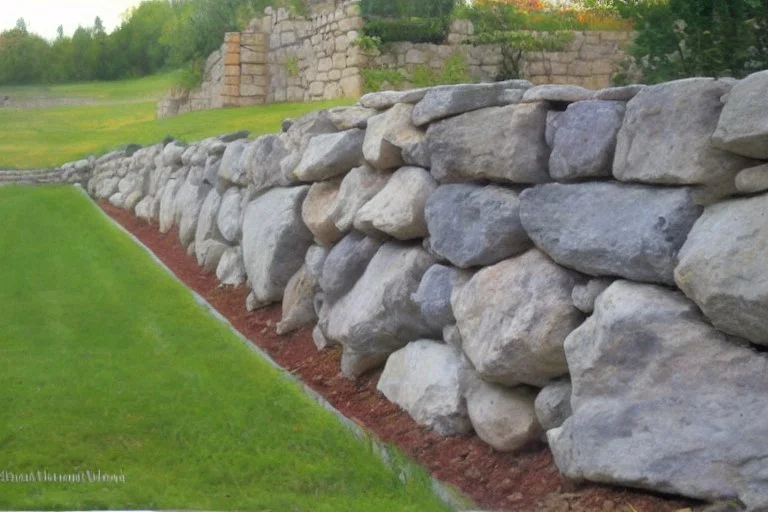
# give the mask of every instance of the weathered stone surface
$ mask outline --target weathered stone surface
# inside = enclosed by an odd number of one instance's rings
[[[382,246],[368,265],[364,273],[351,290],[333,305],[329,315],[326,337],[343,345],[342,372],[349,377],[355,377],[382,364],[391,353],[408,343],[424,337],[429,331],[418,306],[411,297],[416,290],[424,273],[434,263],[434,259],[420,248],[396,243],[389,243]]]
[[[617,138],[624,116],[625,104],[620,102],[594,101],[582,101],[571,104],[557,120],[557,126],[553,139],[553,149],[549,163],[550,175],[556,180],[567,181],[595,177],[611,176]]]
[[[218,266],[216,272],[217,277],[221,284],[227,286],[239,286],[245,283],[246,279],[246,273],[241,246],[228,248],[222,255]]]
[[[315,322],[317,317],[314,307],[314,298],[317,287],[317,280],[308,273],[305,264],[289,281],[284,294],[282,305],[282,319],[277,325],[276,330],[278,335],[283,335],[292,332]]]
[[[614,279],[608,278],[595,278],[584,284],[580,284],[574,287],[572,295],[573,305],[583,313],[590,314],[594,311],[594,304],[598,296],[606,290],[614,281]]]
[[[377,114],[377,110],[369,108],[352,106],[353,107],[337,107],[328,110],[328,114],[331,121],[338,130],[348,130],[354,128],[359,128],[364,129],[367,125],[367,120]]]
[[[166,233],[170,231],[174,224],[175,220],[175,201],[176,195],[184,180],[180,178],[172,178],[166,185],[161,196],[159,215],[159,228],[161,233]]]
[[[534,406],[536,392],[533,388],[519,387],[511,389],[497,384],[487,383],[479,379],[472,379],[472,384],[468,386],[466,394],[467,408],[472,425],[479,438],[490,445],[498,451],[507,452],[515,451],[536,440],[541,436],[542,430],[535,413]]]
[[[300,181],[321,181],[345,174],[350,170],[361,163],[363,159],[363,142],[366,132],[359,129],[352,129],[342,132],[317,135],[311,139],[299,164],[293,172],[293,176]]]
[[[241,157],[241,161],[247,175],[247,181],[255,193],[278,186],[287,186],[291,181],[285,178],[282,171],[281,164],[285,158],[289,156],[290,152],[281,136],[273,134],[259,137],[248,145]]]
[[[325,295],[326,301],[331,304],[335,302],[352,289],[355,284],[363,275],[371,259],[375,256],[382,244],[379,240],[373,239],[357,232],[352,232],[332,248],[324,262],[319,284]]]
[[[675,271],[676,283],[702,310],[718,329],[747,338],[757,344],[768,345],[768,261],[765,256],[768,252],[768,195],[760,195],[752,198],[733,200],[708,207],[693,228],[680,252],[680,262]]]
[[[311,139],[317,135],[324,134],[334,133],[338,131],[331,120],[327,110],[321,110],[309,113],[294,122],[286,132],[287,140],[287,145],[292,145],[297,149],[299,154],[303,153],[306,149]]]
[[[338,196],[338,205],[332,217],[340,232],[347,233],[352,229],[355,217],[361,207],[382,190],[390,178],[389,174],[378,172],[365,165],[352,170],[342,181]]]
[[[219,141],[225,143],[230,143],[239,140],[243,139],[247,139],[251,131],[245,130],[238,131],[222,135],[216,138]]]
[[[428,88],[417,89],[405,91],[386,91],[371,93],[365,95],[361,97],[359,102],[362,107],[378,110],[385,110],[399,103],[412,104],[417,103],[423,99],[427,92]]]
[[[736,177],[736,187],[739,193],[748,194],[763,192],[768,190],[768,164],[764,164],[759,166],[748,168],[741,171]]]
[[[432,341],[420,340],[411,343],[394,353],[389,357],[377,387],[388,399],[402,407],[418,423],[432,428],[442,435],[447,436],[469,433],[472,429],[468,416],[466,403],[463,396],[462,375],[469,369],[457,349]]]
[[[528,103],[544,101],[565,102],[569,103],[578,102],[591,99],[594,95],[594,91],[579,86],[571,85],[556,85],[548,84],[534,86],[526,90],[522,99],[522,103]]]
[[[200,243],[194,242],[194,252],[198,260],[198,262],[207,272],[216,272],[222,257],[229,248],[230,247],[220,241],[208,239]]]
[[[176,207],[179,230],[179,239],[183,247],[188,248],[190,244],[194,241],[200,211],[210,188],[201,184],[203,169],[198,167],[191,169],[186,181],[181,187],[176,198]]]
[[[547,109],[542,103],[535,103],[483,109],[431,124],[427,131],[427,145],[430,156],[432,173],[440,182],[461,181],[484,179],[513,183],[541,183],[552,181],[547,171],[550,152],[545,139]]]
[[[442,265],[434,265],[427,270],[423,277],[413,299],[419,306],[426,321],[437,333],[441,333],[445,327],[456,322],[451,306],[451,297],[455,289],[460,287],[467,283],[473,274],[469,272]]]
[[[424,237],[428,235],[425,214],[425,206],[429,197],[437,188],[437,183],[427,170],[416,167],[403,167],[393,174],[391,178],[383,189],[360,209],[355,217],[354,226],[357,230],[376,236],[382,233],[400,240],[409,240]]]
[[[338,197],[341,184],[341,180],[336,180],[316,183],[311,187],[302,207],[302,219],[314,236],[318,244],[329,247],[341,239],[343,235],[336,225],[333,217],[338,205]]]
[[[317,245],[313,245],[308,250],[305,257],[305,264],[309,275],[319,281],[322,274],[324,265],[330,252],[330,248]]]
[[[553,382],[544,387],[538,394],[535,401],[535,412],[538,419],[539,423],[544,431],[560,427],[572,414],[571,401],[572,387],[570,379],[562,379]]]
[[[619,276],[634,280],[674,284],[673,273],[677,260],[677,253],[702,210],[694,201],[692,192],[685,188],[667,188],[611,183],[549,184],[525,190],[521,195],[521,218],[523,226],[536,244],[560,264],[594,276]]]
[[[369,119],[363,146],[363,153],[366,161],[375,169],[386,170],[401,167],[405,162],[403,153],[405,147],[412,152],[416,144],[423,141],[424,131],[414,127],[411,121],[411,116],[414,106],[405,104],[398,104],[390,109]]]
[[[572,405],[573,414],[562,427],[548,432],[549,442],[559,468],[567,477],[638,487],[712,501],[738,497],[753,510],[761,510],[768,506],[768,488],[763,461],[768,457],[768,426],[763,420],[768,401],[767,358],[710,327],[693,303],[681,294],[661,287],[621,281],[612,285],[597,301],[594,315],[568,337],[565,344],[573,385]]]
[[[576,274],[557,265],[539,250],[532,249],[523,255],[481,270],[452,296],[452,306],[463,343],[463,349],[483,379],[511,386],[523,383],[539,387],[568,372],[562,344],[567,335],[580,324],[583,315],[572,306],[571,294],[578,278]]]
[[[728,95],[715,132],[712,137],[712,142],[715,147],[747,157],[759,159],[768,159],[768,70],[755,73],[736,83]]]
[[[615,177],[621,181],[674,185],[708,185],[719,190],[726,195],[734,190],[733,181],[737,172],[753,164],[748,160],[722,151],[713,147],[710,142],[710,138],[717,124],[722,108],[721,97],[730,90],[730,85],[726,81],[704,78],[692,78],[646,87],[628,103],[624,123],[619,133],[613,171]]]
[[[223,242],[223,238],[219,232],[216,220],[218,211],[221,204],[221,197],[216,189],[212,189],[206,197],[200,210],[194,238],[196,249],[196,256],[198,264],[202,265],[205,258],[204,249],[207,247],[202,243],[207,240],[213,240]]]
[[[429,167],[429,159],[426,146],[426,131],[415,127],[412,123],[411,119],[414,106],[409,104],[398,104],[385,112],[371,118],[368,123],[364,147],[364,155],[367,161],[374,167],[381,170],[396,168],[404,164]]]
[[[427,242],[429,250],[434,254],[461,268],[490,265],[512,256],[522,253],[531,247],[531,242],[520,221],[520,202],[516,192],[497,186],[483,186],[471,184],[443,185],[429,197],[426,207],[425,214],[430,237]]]
[[[138,218],[147,222],[152,222],[150,221],[155,220],[152,214],[152,208],[155,203],[155,199],[151,196],[146,196],[136,204],[135,209],[135,214]]]
[[[239,139],[229,144],[223,155],[218,174],[217,188],[222,195],[231,185],[244,186],[248,184],[248,177],[243,166],[242,157],[248,144],[247,140]]]
[[[178,167],[182,165],[182,156],[187,147],[177,142],[172,142],[164,147],[162,155],[163,163],[165,166]]]
[[[303,264],[306,251],[312,243],[312,235],[301,219],[301,210],[302,204],[309,190],[308,186],[289,188],[278,188],[270,190],[251,202],[246,209],[243,231],[243,254],[247,272],[255,297],[257,305],[263,306],[281,300],[285,289],[292,276],[300,269]]]
[[[429,89],[422,100],[416,104],[412,117],[414,125],[421,126],[451,116],[481,109],[505,104],[506,90],[511,89],[526,89],[532,86],[530,82],[523,80],[510,80],[508,81],[479,84],[468,84],[437,86]]]
[[[228,243],[235,243],[240,239],[241,233],[241,226],[240,222],[241,214],[242,192],[239,188],[233,187],[226,191],[221,199],[221,203],[216,218],[216,224],[221,235]]]
[[[635,84],[625,86],[611,87],[595,91],[594,95],[592,99],[607,101],[628,101],[633,98],[646,87],[645,85]]]
[[[203,182],[209,185],[215,186],[218,182],[218,173],[220,169],[221,163],[221,158],[217,156],[212,156],[207,158],[203,178]]]

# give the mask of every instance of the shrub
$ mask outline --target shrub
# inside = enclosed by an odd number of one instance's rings
[[[445,40],[448,28],[447,20],[440,18],[411,18],[409,19],[370,19],[366,21],[364,32],[368,37],[377,38],[383,43],[390,42],[407,41],[417,43],[441,43]]]
[[[652,83],[693,76],[724,76],[743,77],[768,65],[768,5],[761,0],[728,1],[724,0],[669,0],[669,3],[656,3],[644,6],[630,5],[635,22],[638,34],[630,51],[636,66],[640,69],[644,81]]]
[[[361,0],[361,11],[364,17],[369,18],[393,18],[397,19],[418,18],[447,18],[453,10],[456,4],[456,0],[421,0],[417,1],[409,0]]]

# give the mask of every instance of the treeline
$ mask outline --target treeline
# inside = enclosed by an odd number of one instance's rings
[[[23,19],[18,21],[14,29],[0,33],[0,85],[10,85],[40,83],[58,83],[95,80],[112,80],[142,76],[168,69],[175,69],[204,58],[220,46],[225,32],[240,30],[254,17],[260,15],[268,5],[284,5],[294,10],[302,10],[303,0],[146,0],[137,7],[128,12],[122,24],[111,33],[107,33],[100,18],[96,18],[92,26],[79,27],[72,36],[65,35],[61,26],[55,40],[49,41],[29,31]]]

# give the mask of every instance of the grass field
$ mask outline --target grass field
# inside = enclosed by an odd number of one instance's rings
[[[419,470],[406,486],[328,414],[237,340],[225,326],[203,313],[186,289],[167,276],[138,246],[100,215],[93,204],[72,188],[6,188],[0,188],[0,366],[0,510],[82,510],[99,508],[298,511],[311,510],[444,510],[429,490],[428,477]],[[3,472],[18,474],[39,471],[58,474],[100,471],[125,475],[125,483],[10,483]]]
[[[350,100],[314,103],[289,103],[234,109],[223,109],[193,113],[162,120],[155,119],[156,101],[136,102],[137,97],[160,97],[170,84],[169,74],[132,81],[73,85],[52,87],[50,93],[66,97],[91,97],[109,100],[100,104],[38,109],[0,109],[0,169],[26,169],[49,168],[93,154],[101,154],[128,143],[150,144],[158,142],[169,135],[189,142],[232,131],[247,129],[258,135],[279,131],[282,120],[289,117],[298,117],[314,110],[354,102]],[[16,88],[16,94],[34,94],[36,87]]]
[[[143,99],[148,101],[160,99],[174,84],[176,73],[165,73],[137,79],[108,82],[93,82],[69,84],[0,87],[0,96],[7,95],[12,95],[24,98],[38,97],[71,98],[85,98],[97,100],[139,100]]]

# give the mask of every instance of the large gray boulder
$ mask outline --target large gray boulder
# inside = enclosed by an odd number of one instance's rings
[[[403,167],[394,173],[384,188],[373,198],[360,208],[355,217],[354,226],[357,230],[376,236],[382,233],[400,240],[409,240],[422,238],[428,235],[425,215],[425,208],[428,198],[436,190],[438,185],[429,172],[424,169],[416,167]]]
[[[220,259],[219,264],[216,270],[216,275],[220,283],[225,286],[239,286],[245,283],[246,279],[246,272],[243,259],[242,248],[239,246],[228,248],[222,255]]]
[[[371,260],[375,256],[382,244],[381,241],[368,237],[358,232],[352,232],[332,248],[324,261],[319,282],[320,287],[324,293],[326,302],[332,304],[349,292],[362,276]]]
[[[386,91],[369,93],[361,97],[359,102],[362,107],[379,110],[385,110],[396,105],[401,103],[410,104],[414,104],[422,100],[428,91],[428,88],[415,89],[403,91]]]
[[[352,229],[355,218],[358,212],[364,205],[381,191],[390,179],[391,174],[374,171],[370,166],[365,165],[352,170],[343,180],[337,198],[338,203],[332,217],[337,228],[341,233],[347,233]]]
[[[399,405],[418,423],[434,429],[440,434],[446,436],[469,433],[473,429],[468,417],[466,404],[463,394],[463,374],[469,370],[460,352],[453,348],[430,340],[420,340],[411,343],[394,353],[389,357],[376,388],[391,401]]]
[[[750,161],[717,149],[711,145],[710,138],[717,124],[722,108],[720,98],[730,90],[730,81],[705,78],[691,78],[661,84],[645,88],[628,103],[624,122],[618,138],[613,174],[620,181],[670,185],[707,185],[719,189],[726,195],[734,190],[733,180],[740,169],[750,166]]]
[[[162,153],[162,160],[164,165],[177,168],[182,165],[182,156],[188,147],[178,142],[174,141],[165,146]]]
[[[424,273],[436,261],[420,248],[399,243],[389,243],[382,246],[370,262],[362,276],[350,291],[333,305],[329,313],[326,337],[343,345],[342,372],[349,377],[356,377],[382,364],[390,354],[412,341],[425,337],[430,331],[417,304],[412,300],[412,294],[417,290]]]
[[[505,104],[505,92],[509,89],[526,89],[532,86],[530,82],[523,80],[510,80],[501,82],[477,84],[468,84],[437,86],[429,89],[422,100],[416,104],[412,114],[413,123],[418,127],[448,117],[484,108],[497,106]]]
[[[527,189],[521,195],[521,219],[524,227],[537,246],[551,256],[557,263],[594,276],[618,276],[640,281],[674,284],[673,272],[677,262],[677,254],[702,209],[695,202],[691,190],[684,188],[665,188],[612,183],[550,184]]]
[[[712,137],[712,142],[715,147],[747,157],[759,159],[768,159],[768,70],[755,73],[736,83],[728,95],[715,132]]]
[[[718,329],[746,338],[758,344],[768,345],[768,261],[768,194],[751,198],[734,200],[710,206],[696,223],[680,253],[680,262],[675,271],[676,283],[702,310]]]
[[[566,477],[635,487],[711,501],[739,497],[752,511],[768,508],[768,490],[764,462],[768,456],[768,424],[763,420],[768,402],[768,360],[740,342],[712,328],[693,303],[679,293],[662,287],[621,281],[613,284],[597,301],[595,314],[568,337],[565,344],[573,385],[572,403],[573,414],[561,428],[548,431],[548,439],[558,467]]]
[[[282,317],[276,328],[277,335],[284,335],[311,324],[317,320],[314,304],[314,299],[317,288],[317,280],[308,273],[305,264],[289,281],[284,294],[282,305]]]
[[[479,438],[498,451],[507,452],[518,450],[541,437],[542,431],[535,413],[534,403],[537,392],[532,388],[523,386],[511,389],[497,384],[488,383],[474,378],[466,393],[467,408],[472,425]]]
[[[456,322],[451,306],[451,298],[454,290],[466,284],[473,275],[469,272],[442,265],[433,265],[425,273],[413,298],[420,308],[425,320],[437,333],[442,334],[443,328]]]
[[[548,171],[550,152],[545,139],[547,108],[543,103],[536,103],[483,109],[431,124],[427,131],[427,146],[430,157],[432,174],[442,183],[483,179],[503,182],[525,184],[545,183],[551,181]]]
[[[469,281],[452,295],[452,306],[461,338],[463,349],[483,379],[511,386],[523,383],[540,387],[568,372],[563,345],[566,336],[580,324],[583,318],[581,313],[573,307],[571,300],[572,289],[578,281],[578,275],[557,265],[539,250],[532,249],[523,255],[481,270]]]
[[[281,163],[291,152],[286,146],[284,138],[276,134],[271,134],[260,137],[249,143],[241,156],[241,163],[246,173],[249,186],[257,193],[270,188],[289,185],[290,181],[283,176]]]
[[[329,109],[328,114],[329,118],[335,127],[339,130],[346,130],[354,128],[359,128],[364,129],[367,125],[367,121],[378,113],[374,109],[357,106],[349,107],[337,107]]]
[[[572,414],[571,400],[572,386],[570,379],[560,379],[549,384],[542,389],[535,398],[535,412],[538,419],[539,423],[544,431],[560,427]]]
[[[293,171],[293,175],[297,180],[311,182],[327,180],[345,174],[353,168],[361,164],[363,159],[363,141],[366,136],[366,132],[359,129],[352,129],[342,132],[317,135],[311,139],[298,165]]]
[[[161,195],[159,213],[159,229],[161,233],[167,233],[171,230],[175,223],[175,202],[176,196],[184,181],[181,177],[170,179],[164,188]]]
[[[617,137],[624,118],[625,106],[624,102],[594,101],[579,101],[568,106],[567,110],[557,118],[557,127],[553,139],[553,147],[549,162],[550,175],[557,181],[570,181],[588,178],[611,176]]]
[[[461,268],[490,265],[523,252],[531,247],[531,242],[520,221],[520,203],[517,192],[501,187],[490,185],[485,187],[473,184],[442,185],[430,197],[427,203],[425,212],[429,235],[427,243],[430,251],[437,256],[444,259]]]
[[[246,209],[243,231],[243,254],[248,277],[254,294],[255,306],[264,306],[280,300],[291,277],[302,267],[306,251],[312,244],[312,235],[303,222],[301,216],[301,206],[310,186],[301,187],[271,189],[250,203]]]
[[[417,145],[423,142],[425,136],[424,131],[414,127],[411,121],[413,106],[405,104],[398,104],[390,109],[369,119],[363,146],[363,153],[366,161],[374,168],[380,170],[394,169],[405,165],[405,155],[412,156],[417,150]]]
[[[594,305],[597,297],[607,289],[615,280],[611,278],[595,278],[584,284],[580,284],[575,287],[572,293],[572,298],[574,306],[581,311],[587,314],[591,314],[594,310]]]
[[[227,147],[223,155],[218,174],[218,178],[217,187],[220,193],[224,193],[231,185],[244,186],[248,185],[248,176],[245,170],[242,157],[248,145],[248,141],[243,139],[239,139],[227,145]]]
[[[230,243],[234,243],[238,241],[241,235],[241,226],[240,222],[241,214],[242,190],[236,187],[233,187],[226,191],[221,199],[221,203],[216,218],[216,225],[224,240]]]
[[[208,240],[223,242],[223,238],[220,233],[216,223],[217,214],[221,204],[221,197],[215,188],[210,190],[201,207],[196,228],[194,240],[196,257],[198,264],[202,265],[206,257],[207,246],[203,243]]]
[[[302,217],[304,222],[313,234],[318,244],[323,246],[330,247],[344,236],[337,227],[334,221],[334,214],[338,206],[338,197],[341,184],[341,180],[336,180],[316,183],[312,185],[302,207]]]

